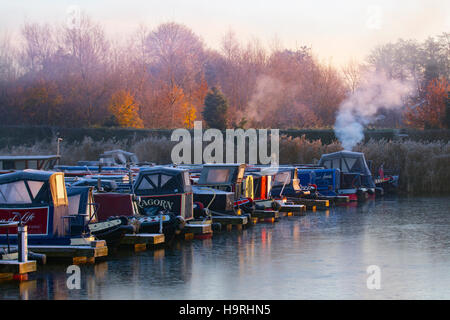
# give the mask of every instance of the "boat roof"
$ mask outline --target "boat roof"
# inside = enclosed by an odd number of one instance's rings
[[[43,171],[39,170],[25,169],[27,170],[12,172],[14,173],[8,173],[0,175],[0,184],[17,181],[23,180],[44,181],[48,181],[52,175],[56,173],[57,172]]]
[[[347,163],[349,173],[350,172],[362,172],[365,174],[370,175],[371,173],[367,165],[364,154],[360,152],[347,151],[343,150],[345,151],[340,151],[328,154],[322,155],[319,161],[318,165],[324,165],[324,162],[332,160],[343,159],[346,163],[345,159],[354,159],[353,164]],[[341,170],[344,168],[340,168]]]
[[[335,153],[323,154],[321,158],[322,159],[336,159],[345,157],[348,158],[359,158],[363,157],[364,159],[364,154],[360,152],[356,152],[343,150],[344,151],[333,152]]]
[[[243,165],[245,164],[233,163],[214,163],[212,164],[204,164],[203,167],[238,167]]]
[[[62,156],[59,155],[28,155],[24,156],[0,156],[0,161],[7,160],[41,160],[58,159]]]
[[[136,154],[126,151],[125,151],[121,149],[116,149],[114,150],[106,151],[101,155],[112,155],[120,153],[125,155],[130,156],[131,156]]]
[[[188,169],[170,167],[160,166],[153,166],[155,167],[151,167],[143,169],[139,171],[139,174],[146,175],[144,174],[163,173],[171,175],[175,175],[180,174],[184,172],[188,172]]]

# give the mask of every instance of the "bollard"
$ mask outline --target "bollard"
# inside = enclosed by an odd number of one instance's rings
[[[18,261],[21,262],[27,262],[28,258],[27,241],[27,226],[25,225],[20,224],[18,227]]]

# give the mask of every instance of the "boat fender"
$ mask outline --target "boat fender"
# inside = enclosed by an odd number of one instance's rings
[[[35,260],[38,264],[43,265],[45,265],[47,261],[46,256],[45,254],[40,254],[29,251],[28,252],[28,259],[31,260]]]
[[[376,195],[382,196],[383,194],[384,196],[384,189],[381,187],[376,187],[375,190]]]
[[[182,229],[183,229],[186,223],[185,219],[181,216],[177,216],[176,219],[178,223],[177,225],[177,229],[181,230]]]
[[[118,219],[120,219],[122,223],[122,225],[128,225],[129,223],[129,221],[127,217],[125,216],[119,216]]]
[[[133,234],[137,233],[137,227],[134,225],[121,225],[120,227],[124,232],[126,234]]]
[[[248,227],[252,222],[252,217],[250,213],[246,213],[244,214],[243,215],[243,216],[247,216],[247,221],[248,221],[247,225],[244,225],[244,227]]]
[[[214,223],[212,223],[212,228],[214,232],[220,232],[221,230],[221,224],[216,222]]]
[[[273,201],[272,204],[272,209],[275,209],[273,210],[278,211],[281,207],[280,203],[276,202],[278,201]]]
[[[203,203],[199,202],[194,202],[194,208],[193,212],[194,218],[199,218],[205,216],[206,216]]]

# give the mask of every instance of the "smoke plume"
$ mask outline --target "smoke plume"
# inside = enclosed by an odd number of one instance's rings
[[[345,150],[352,150],[355,145],[364,139],[364,135],[363,131],[365,126],[375,121],[378,110],[382,108],[391,110],[402,106],[403,98],[411,91],[411,84],[394,79],[389,79],[384,72],[369,72],[363,77],[363,81],[359,86],[340,106],[335,122],[334,129],[336,136],[340,141]]]

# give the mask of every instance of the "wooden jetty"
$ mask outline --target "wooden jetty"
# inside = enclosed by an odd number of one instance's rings
[[[27,280],[28,277],[28,273],[35,272],[37,269],[37,263],[33,260],[24,262],[20,262],[16,260],[0,260],[0,280],[5,279]]]
[[[308,210],[312,210],[314,211],[317,209],[328,209],[330,206],[330,201],[328,200],[309,199],[305,198],[288,198],[288,201],[297,204],[305,205]]]
[[[300,216],[305,214],[307,208],[305,205],[301,204],[283,204],[279,209],[280,215],[283,216]]]
[[[47,245],[29,245],[28,248],[34,252],[41,254],[45,254],[49,261],[62,259],[67,260],[72,260],[72,264],[95,263],[96,258],[106,257],[108,254],[108,248],[104,240],[93,240],[95,241],[90,241],[89,245],[55,245],[51,246]]]
[[[318,196],[317,199],[320,200],[328,200],[333,204],[339,204],[346,203],[350,202],[350,198],[347,196]]]
[[[28,260],[27,236],[28,238],[27,226],[23,226],[22,221],[17,222],[11,222],[1,223],[0,227],[5,228],[13,226],[18,227],[18,240],[17,249],[14,248],[15,252],[11,252],[11,246],[7,244],[7,247],[3,248],[0,254],[0,279],[10,279],[10,278],[21,281],[24,280],[28,280],[28,273],[37,271],[37,264],[35,260]]]
[[[280,216],[279,211],[277,210],[254,210],[254,211],[252,214],[252,218],[257,218],[257,221],[260,222],[274,222],[278,220]]]
[[[164,234],[136,233],[138,234],[125,234],[120,243],[120,246],[125,247],[130,247],[137,251],[141,251],[161,245],[165,243],[165,239]]]
[[[190,221],[184,226],[183,231],[185,238],[190,239],[194,238],[197,239],[207,239],[211,238],[213,234],[212,223],[212,219],[207,219],[209,220],[198,220]]]
[[[230,231],[232,230],[233,226],[238,230],[242,230],[243,226],[248,225],[249,221],[247,216],[235,215],[214,215],[216,216],[212,216],[212,219],[213,223],[219,223],[223,226],[222,231],[225,227],[225,230]]]

